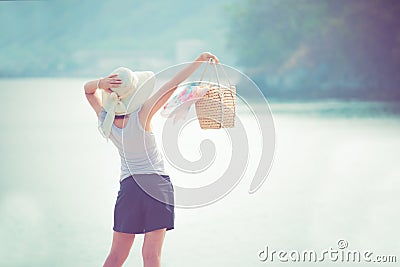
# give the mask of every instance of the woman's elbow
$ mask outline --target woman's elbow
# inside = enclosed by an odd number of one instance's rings
[[[84,90],[85,94],[94,94],[96,90],[93,90],[93,89],[90,85],[91,82],[86,82],[84,85]]]

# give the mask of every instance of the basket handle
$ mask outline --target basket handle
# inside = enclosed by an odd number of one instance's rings
[[[224,69],[221,64],[216,64],[214,59],[212,58],[210,58],[200,78],[200,82],[203,81],[204,76],[207,72],[209,67],[209,65],[214,65],[214,68],[217,81],[219,88],[221,85],[219,79],[218,71],[217,66],[218,65],[219,65],[225,77],[228,82],[229,86],[229,88],[230,90],[232,86],[230,81]]]

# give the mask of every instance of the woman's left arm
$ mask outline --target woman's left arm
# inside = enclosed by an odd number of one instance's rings
[[[103,89],[109,92],[113,92],[109,89],[111,88],[115,88],[119,87],[121,83],[121,79],[117,78],[117,74],[113,74],[109,76],[108,77],[95,80],[89,81],[85,83],[84,88],[85,94],[88,101],[97,115],[98,117],[102,107],[101,99],[100,97],[97,93],[97,89]]]
[[[144,103],[140,112],[140,118],[143,124],[146,126],[150,124],[149,122],[154,115],[168,100],[179,85],[181,83],[187,79],[202,63],[213,59],[216,64],[219,63],[219,59],[214,55],[208,52],[204,52],[194,61],[190,64],[184,68],[178,73],[169,81],[165,84],[151,97]]]

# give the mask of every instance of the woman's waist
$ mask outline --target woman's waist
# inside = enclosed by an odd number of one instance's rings
[[[133,159],[125,158],[121,157],[121,169],[122,171],[141,172],[145,172],[146,173],[154,171],[159,172],[164,170],[164,162],[163,157],[159,156],[157,157],[148,157]]]
[[[119,154],[121,159],[133,162],[137,162],[144,161],[148,159],[152,160],[157,158],[162,158],[162,154],[160,152],[157,148],[153,148],[155,149],[135,150],[123,150],[125,149],[119,150]]]

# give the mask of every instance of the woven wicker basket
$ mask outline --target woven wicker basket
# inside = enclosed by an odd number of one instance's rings
[[[206,94],[199,100],[195,104],[196,112],[197,116],[201,129],[211,129],[230,128],[234,127],[235,112],[236,100],[236,87],[231,85],[230,84],[230,88],[218,85],[212,85],[208,90]]]

